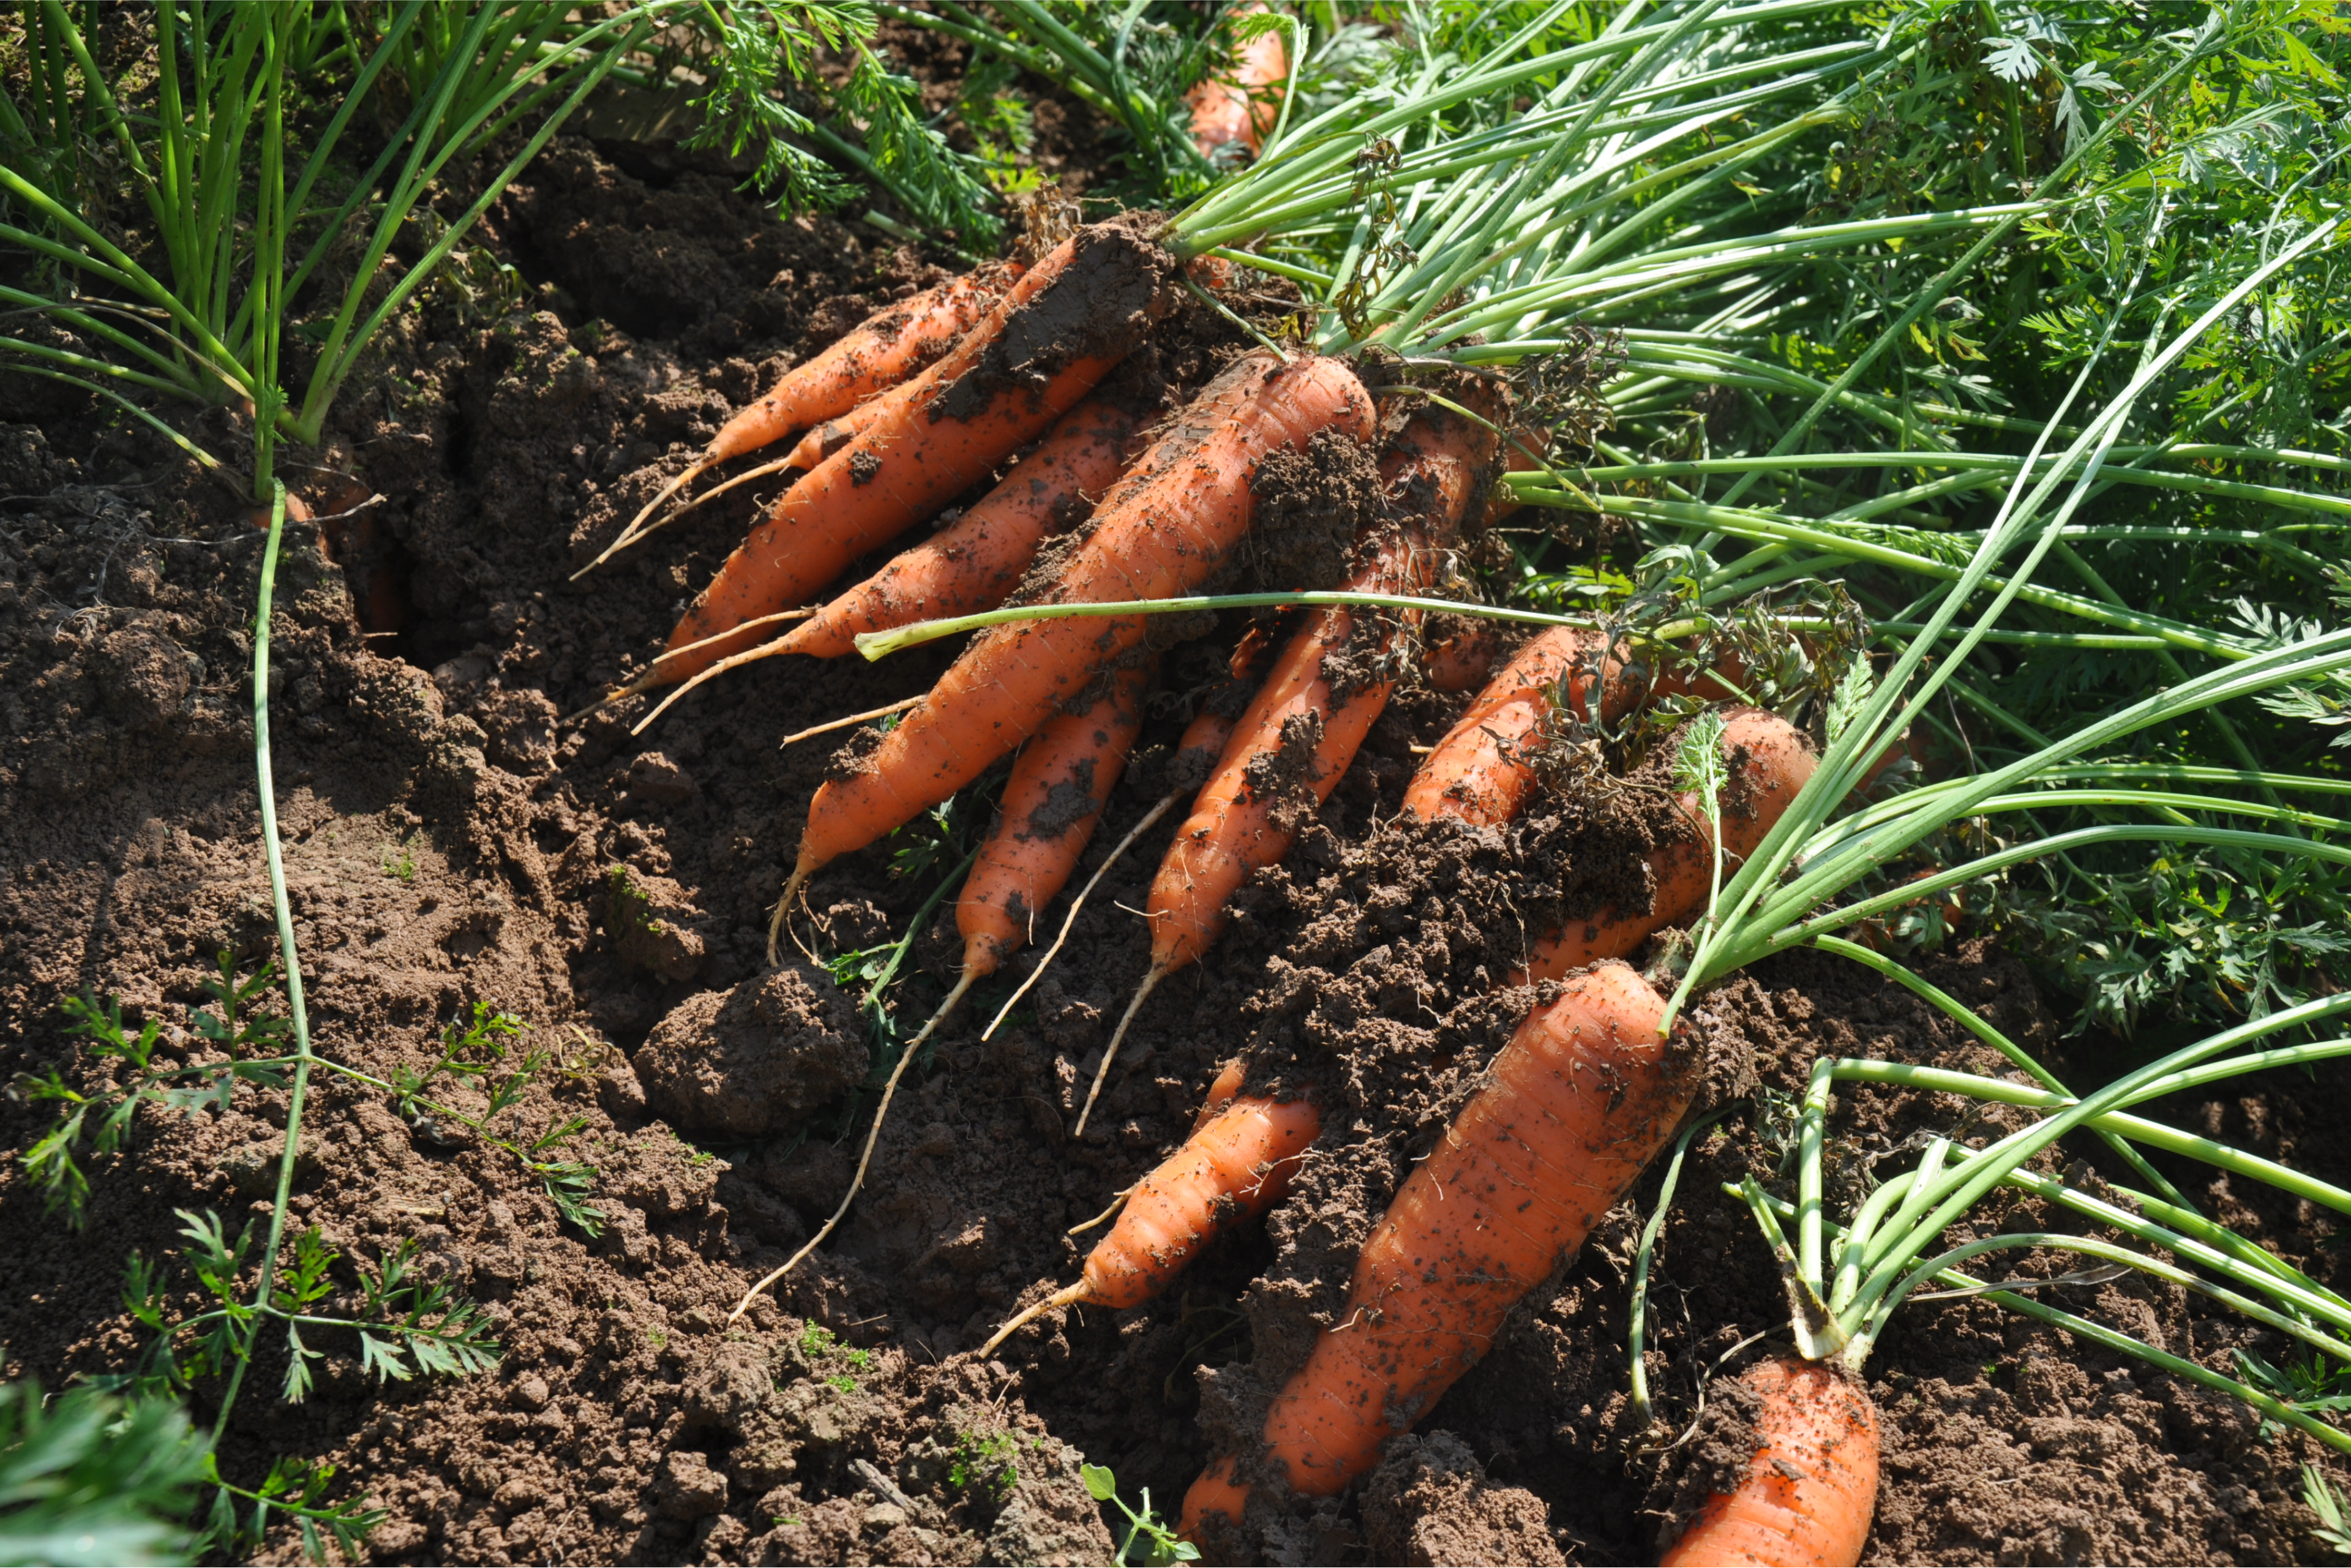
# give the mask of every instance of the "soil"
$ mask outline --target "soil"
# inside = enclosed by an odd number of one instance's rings
[[[739,492],[574,583],[569,574],[778,372],[941,272],[884,235],[829,218],[775,219],[720,170],[664,150],[565,138],[496,207],[479,242],[528,280],[522,308],[471,320],[452,302],[402,314],[291,480],[316,512],[368,517],[371,535],[290,532],[272,634],[273,730],[290,893],[319,1051],[380,1077],[426,1065],[477,1002],[519,1016],[545,1061],[496,1130],[525,1142],[576,1119],[562,1154],[594,1165],[595,1234],[570,1221],[515,1155],[332,1072],[314,1081],[291,1214],[351,1262],[413,1240],[423,1277],[482,1301],[503,1349],[494,1371],[378,1386],[334,1333],[304,1404],[277,1403],[287,1352],[268,1338],[220,1454],[228,1475],[256,1480],[279,1454],[333,1462],[336,1490],[387,1511],[366,1547],[376,1562],[1096,1562],[1115,1542],[1076,1472],[1081,1457],[1167,1510],[1214,1451],[1244,1446],[1264,1400],[1337,1306],[1365,1229],[1540,993],[1506,983],[1541,930],[1646,894],[1640,856],[1678,826],[1656,768],[1499,831],[1396,826],[1404,782],[1467,695],[1406,686],[1286,862],[1245,888],[1219,954],[1158,988],[1081,1140],[1066,1134],[1149,949],[1141,908],[1162,840],[1148,840],[1095,890],[1063,954],[990,1040],[979,1033],[1035,961],[1033,949],[979,988],[905,1084],[844,1228],[737,1320],[734,1305],[839,1203],[872,1107],[869,1021],[820,963],[765,966],[766,917],[830,751],[778,737],[923,691],[955,653],[747,665],[632,736],[643,702],[564,723],[641,664],[755,514]],[[166,1026],[162,1061],[216,1060],[191,1021],[219,950],[253,969],[275,949],[252,789],[248,614],[259,552],[241,500],[53,384],[0,382],[0,1068],[101,1090],[118,1071],[62,1037],[62,1002],[91,994]],[[2314,1454],[2232,1403],[1976,1300],[1907,1307],[1870,1365],[1886,1461],[1869,1560],[1970,1563],[2318,1561],[2296,1467]],[[1515,1312],[1490,1351],[1355,1490],[1322,1503],[1266,1498],[1218,1550],[1268,1562],[1645,1561],[1691,1461],[1647,1454],[1626,1413],[1625,1276],[1656,1173]],[[286,1093],[246,1085],[227,1109],[138,1113],[123,1154],[92,1159],[86,1228],[47,1213],[19,1163],[54,1109],[17,1094],[0,1109],[0,1239],[17,1284],[0,1297],[0,1375],[59,1383],[124,1371],[149,1338],[120,1304],[126,1259],[171,1260],[184,1210],[266,1218]],[[984,1364],[967,1354],[1017,1306],[1077,1276],[1081,1222],[1178,1143],[1220,1062],[1246,1051],[1255,1089],[1322,1098],[1326,1133],[1269,1223],[1218,1245],[1155,1303],[1043,1319]],[[1785,1327],[1779,1276],[1725,1181],[1778,1166],[1767,1095],[1697,1140],[1658,1255],[1648,1374],[1669,1432],[1687,1427],[1731,1345]],[[1694,1010],[1711,1107],[1796,1089],[1823,1051],[1997,1071],[1997,1058],[1907,994],[1832,957],[1792,956],[1718,987]],[[2344,1079],[2325,1069],[2167,1113],[2342,1181]],[[893,875],[909,832],[819,876],[800,934],[825,960],[895,943],[936,885],[937,869]],[[1219,687],[1236,616],[1169,652],[1131,776],[1113,791],[1086,873],[1165,790],[1181,727]],[[2096,1082],[2114,1061],[2060,1035],[2023,968],[1980,937],[1924,962],[1928,977],[2074,1077]],[[2279,1344],[2182,1293],[2122,1280],[2049,1295],[2209,1365]],[[1959,1109],[1938,1096],[1860,1090],[1840,1100],[1834,1170],[1850,1183]],[[2327,1220],[2217,1179],[2194,1196],[2323,1280],[2337,1269]],[[944,997],[959,952],[945,909],[916,934],[893,1000],[907,1032]],[[1157,375],[1195,388],[1238,345],[1183,307],[1154,330]],[[1736,1448],[1719,1414],[1694,1450]],[[257,1555],[299,1559],[282,1527]],[[199,1299],[173,1263],[174,1311]]]

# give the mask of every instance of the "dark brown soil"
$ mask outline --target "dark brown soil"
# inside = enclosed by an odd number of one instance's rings
[[[1219,954],[1158,988],[1081,1141],[1065,1134],[1148,952],[1141,908],[1160,842],[1149,840],[1098,887],[1062,956],[990,1042],[977,1038],[1034,955],[980,988],[902,1091],[864,1194],[831,1243],[730,1325],[744,1290],[807,1239],[845,1192],[870,1107],[865,1022],[820,967],[765,970],[765,919],[830,750],[779,736],[922,691],[955,651],[937,645],[882,662],[753,664],[631,737],[636,707],[559,724],[642,664],[755,513],[750,493],[704,509],[574,585],[569,574],[778,371],[939,273],[867,229],[824,220],[776,221],[717,171],[664,151],[563,141],[501,204],[484,237],[537,291],[494,322],[406,313],[292,481],[322,511],[374,496],[372,555],[338,566],[298,530],[281,571],[271,686],[287,868],[319,1051],[379,1076],[429,1061],[443,1026],[481,1000],[521,1016],[555,1063],[501,1124],[528,1136],[578,1115],[602,1234],[570,1226],[514,1158],[330,1075],[309,1104],[294,1218],[359,1258],[416,1239],[428,1274],[486,1301],[505,1352],[492,1373],[378,1388],[332,1336],[310,1400],[276,1404],[284,1352],[266,1350],[221,1456],[247,1482],[281,1453],[334,1461],[340,1490],[388,1510],[368,1549],[376,1561],[1094,1562],[1114,1542],[1075,1473],[1081,1455],[1168,1510],[1215,1448],[1233,1445],[1343,1294],[1357,1242],[1534,998],[1505,978],[1548,926],[1645,894],[1639,853],[1676,825],[1656,777],[1551,808],[1510,832],[1380,828],[1463,695],[1403,689],[1289,861],[1248,888]],[[258,963],[274,946],[254,805],[245,674],[257,550],[237,499],[47,384],[0,382],[0,1068],[108,1081],[59,1034],[64,998],[113,992],[192,1063],[208,1048],[184,1030],[216,949]],[[1871,1365],[1887,1446],[1873,1561],[2315,1561],[2295,1468],[2307,1454],[2235,1406],[1977,1301],[1907,1309]],[[1489,1354],[1355,1491],[1323,1504],[1269,1507],[1228,1549],[1278,1562],[1643,1561],[1672,1490],[1625,1418],[1625,1273],[1656,1176],[1515,1312]],[[122,1370],[147,1339],[120,1304],[125,1258],[169,1259],[183,1209],[264,1214],[285,1096],[247,1087],[227,1112],[138,1115],[128,1154],[94,1162],[88,1229],[47,1216],[15,1160],[49,1124],[42,1104],[0,1106],[1,1375],[57,1383]],[[1322,1096],[1327,1130],[1283,1207],[1142,1309],[1046,1319],[982,1364],[967,1354],[1016,1305],[1076,1276],[1082,1221],[1180,1140],[1217,1063],[1247,1049],[1257,1087]],[[1709,1103],[1796,1086],[1822,1051],[1991,1068],[1986,1051],[1903,993],[1833,958],[1769,962],[1702,999]],[[1785,1321],[1774,1268],[1723,1182],[1777,1163],[1752,1113],[1739,1112],[1696,1145],[1659,1257],[1649,1378],[1676,1430],[1723,1350]],[[2342,1079],[2322,1072],[2170,1113],[2342,1180]],[[1087,872],[1164,790],[1180,727],[1217,686],[1238,619],[1169,653],[1131,779],[1113,792]],[[936,883],[890,873],[905,837],[831,869],[810,890],[822,958],[894,941]],[[2214,1365],[2266,1338],[2176,1293],[2120,1282],[2055,1292],[2070,1305]],[[2068,1057],[2022,967],[1980,942],[1928,964],[1934,980],[2085,1081],[2114,1064]],[[1840,1105],[1838,1169],[1847,1176],[1958,1110],[1931,1097],[1862,1091]],[[2212,1185],[2215,1210],[2325,1279],[2335,1266],[2320,1218]],[[1197,310],[1155,329],[1155,374],[1196,387],[1234,346]],[[909,1031],[943,996],[957,951],[943,915],[915,942],[894,1005]]]

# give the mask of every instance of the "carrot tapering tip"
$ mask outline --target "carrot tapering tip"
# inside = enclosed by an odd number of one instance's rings
[[[1124,1037],[1144,1001],[1169,970],[1163,967],[1155,967],[1147,973],[1122,1019],[1106,1049],[1071,1134],[1073,1139],[1082,1135],[1089,1117]]]
[[[989,1355],[1008,1338],[1024,1325],[1049,1312],[1083,1301],[1088,1296],[1088,1284],[1081,1280],[1026,1308],[1005,1322],[977,1354],[983,1358]]]
[[[576,581],[596,569],[613,555],[642,536],[639,531],[645,519],[664,503],[706,471],[711,464],[705,459],[697,461],[667,482],[610,544],[590,562],[570,575],[569,580]]]

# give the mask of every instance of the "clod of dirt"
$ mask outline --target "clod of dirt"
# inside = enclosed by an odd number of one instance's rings
[[[204,665],[159,628],[142,621],[110,633],[99,643],[95,661],[97,678],[110,711],[133,729],[157,727],[185,713],[191,691]]]
[[[1071,256],[1060,274],[1005,319],[1004,329],[964,374],[940,391],[929,416],[967,421],[978,415],[1000,392],[1019,389],[1037,396],[1056,374],[1083,358],[1121,358],[1139,342],[1150,325],[1168,314],[1176,299],[1175,259],[1144,232],[1140,222],[1096,225],[1079,233]]]
[[[1361,1509],[1374,1562],[1430,1567],[1508,1563],[1563,1566],[1566,1561],[1550,1533],[1547,1509],[1540,1498],[1521,1488],[1492,1486],[1468,1445],[1451,1432],[1437,1430],[1397,1439],[1368,1482]]]
[[[1333,589],[1343,580],[1359,534],[1385,513],[1384,491],[1371,450],[1343,434],[1323,429],[1313,434],[1304,453],[1275,452],[1262,459],[1250,483],[1254,505],[1249,538],[1242,550],[1243,592]]]
[[[699,969],[705,956],[704,939],[689,924],[696,915],[681,887],[668,878],[644,875],[623,864],[616,864],[606,873],[605,926],[623,964],[675,983],[690,980]]]
[[[689,998],[659,1022],[634,1060],[651,1109],[688,1130],[754,1138],[821,1104],[862,1079],[868,1067],[867,1053],[853,1009],[825,977],[790,967],[723,992],[705,992]]]
[[[1692,1438],[1670,1454],[1653,1482],[1645,1511],[1660,1520],[1656,1544],[1660,1552],[1678,1540],[1712,1494],[1732,1491],[1743,1482],[1762,1438],[1757,1426],[1764,1396],[1751,1385],[1735,1377],[1716,1378],[1709,1389],[1710,1399]]]
[[[283,1138],[270,1138],[233,1147],[217,1157],[214,1167],[227,1180],[233,1192],[241,1198],[267,1197],[276,1191],[283,1150]],[[298,1143],[294,1176],[298,1190],[316,1176],[319,1168],[319,1144],[316,1136],[306,1133]]]

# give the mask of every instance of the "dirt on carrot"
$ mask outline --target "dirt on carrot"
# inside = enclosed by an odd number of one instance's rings
[[[662,150],[566,138],[495,210],[482,242],[528,280],[519,308],[490,320],[406,314],[309,460],[363,478],[413,609],[392,635],[365,638],[351,612],[352,571],[296,539],[281,570],[273,693],[288,874],[320,1050],[372,1071],[418,1065],[477,999],[521,1014],[556,1064],[510,1113],[533,1136],[577,1115],[602,1233],[580,1231],[510,1157],[341,1088],[314,1097],[292,1217],[360,1260],[413,1238],[433,1276],[486,1303],[504,1354],[486,1374],[378,1388],[336,1340],[308,1404],[275,1404],[282,1354],[258,1364],[220,1461],[249,1485],[282,1453],[339,1464],[338,1492],[387,1511],[367,1552],[377,1563],[1105,1561],[1115,1544],[1074,1473],[1081,1456],[1169,1507],[1216,1448],[1262,1427],[1261,1404],[1343,1293],[1356,1239],[1516,1026],[1533,993],[1494,990],[1527,930],[1627,896],[1667,791],[1557,804],[1510,832],[1373,835],[1467,695],[1403,689],[1286,862],[1249,886],[1217,956],[1160,988],[1081,1142],[1063,1133],[1144,963],[1152,852],[1130,852],[1091,897],[1065,951],[991,1041],[977,1039],[1029,956],[977,992],[904,1085],[867,1187],[839,1236],[731,1332],[726,1312],[838,1204],[858,1154],[851,1091],[754,1132],[692,1131],[653,1103],[664,1020],[759,987],[766,909],[831,747],[780,736],[925,690],[949,653],[751,666],[630,737],[638,706],[572,728],[555,722],[627,676],[755,514],[733,496],[572,587],[573,539],[604,538],[776,372],[942,272],[876,232],[823,218],[778,223],[722,166]],[[254,962],[272,948],[242,696],[255,557],[237,499],[60,390],[0,379],[0,1073],[90,1069],[58,1036],[63,998],[91,989],[183,1032],[219,945]],[[1975,1301],[1906,1308],[1871,1364],[1887,1450],[1871,1561],[2324,1562],[2298,1499],[2301,1450],[2231,1404]],[[1624,1275],[1656,1176],[1509,1319],[1491,1350],[1353,1494],[1275,1507],[1249,1555],[1332,1561],[1635,1561],[1656,1548],[1650,1469],[1625,1460]],[[125,1257],[172,1258],[181,1207],[250,1218],[285,1102],[247,1089],[228,1113],[138,1120],[127,1155],[94,1165],[88,1231],[48,1219],[16,1160],[47,1124],[43,1106],[0,1101],[0,1376],[64,1382],[126,1370],[146,1338],[120,1306]],[[967,1356],[1032,1287],[1076,1279],[1092,1236],[1064,1236],[1182,1143],[1220,1065],[1248,1050],[1252,1089],[1320,1087],[1331,1134],[1270,1221],[1220,1239],[1157,1301],[1123,1313],[1084,1309],[985,1364]],[[1695,1145],[1658,1258],[1650,1378],[1673,1435],[1693,1417],[1701,1374],[1739,1338],[1786,1322],[1778,1275],[1719,1182],[1776,1165],[1772,1128],[1737,1116]],[[1786,1094],[1823,1051],[1991,1070],[1979,1047],[1897,989],[1829,957],[1761,964],[1703,1004],[1718,1098],[1750,1073]],[[2325,1069],[2160,1112],[2339,1181],[2351,1176],[2345,1079]],[[896,943],[936,880],[891,872],[914,834],[843,861],[797,931],[824,957]],[[2022,967],[1976,940],[1923,962],[1927,975],[2081,1082],[2112,1071],[2111,1044],[2064,1039]],[[2211,1365],[2279,1344],[2168,1288],[2058,1286],[2057,1299]],[[2325,1219],[2219,1184],[2193,1197],[2325,1281],[2344,1270]],[[1866,1088],[1843,1097],[1835,1168],[1844,1181],[1954,1107]],[[961,952],[942,904],[889,994],[910,1028],[943,996]],[[1220,666],[1176,648],[1137,750],[1172,747]],[[1205,381],[1223,343],[1207,313],[1154,340],[1171,380]],[[1081,875],[1165,792],[1151,779],[1113,789]],[[614,915],[612,866],[626,865],[674,945]],[[847,1072],[849,1052],[767,1024],[767,1048]],[[1081,111],[1045,102],[1040,144],[1081,161]],[[300,1559],[281,1531],[255,1557]]]

